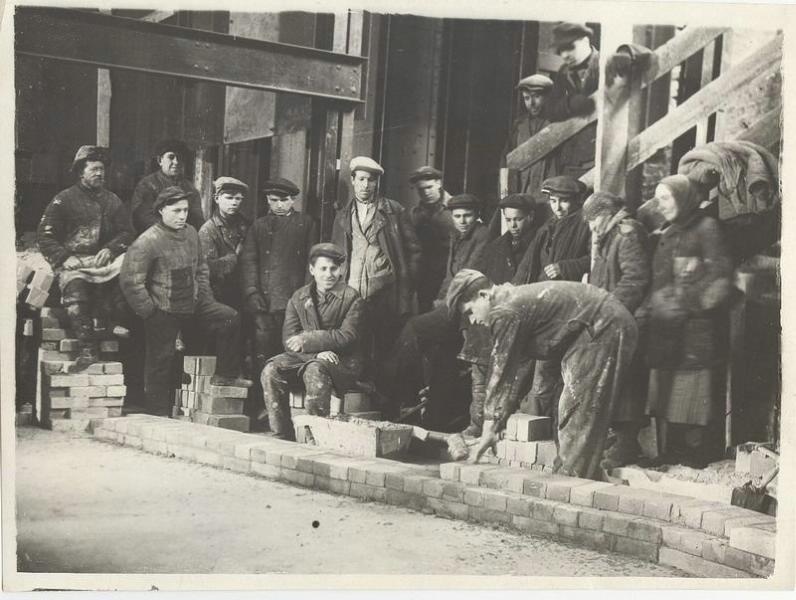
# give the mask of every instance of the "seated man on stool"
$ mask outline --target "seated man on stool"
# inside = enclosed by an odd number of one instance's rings
[[[295,292],[286,307],[283,335],[284,346],[287,351],[270,359],[262,371],[261,380],[271,429],[277,438],[295,440],[288,399],[290,386],[303,383],[305,391],[305,406],[309,414],[324,416],[329,414],[331,397],[333,388],[341,397],[357,380],[363,369],[363,359],[360,347],[364,304],[358,292],[341,280],[345,255],[337,245],[322,242],[311,249],[309,259],[309,271],[314,281]]]

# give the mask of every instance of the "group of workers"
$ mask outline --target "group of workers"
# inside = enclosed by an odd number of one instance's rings
[[[474,460],[496,442],[510,415],[517,410],[553,418],[559,450],[558,471],[583,477],[595,477],[601,464],[624,464],[639,457],[638,433],[648,413],[670,424],[668,449],[677,460],[706,461],[710,444],[705,432],[715,415],[712,399],[722,355],[719,320],[729,292],[731,265],[717,222],[698,210],[704,191],[682,174],[665,177],[654,193],[667,226],[654,246],[621,197],[603,192],[592,193],[566,169],[583,161],[561,154],[509,175],[509,185],[490,224],[480,200],[471,194],[448,195],[440,170],[424,165],[409,176],[419,200],[411,209],[378,193],[383,167],[364,155],[350,160],[351,198],[336,211],[329,243],[319,243],[315,221],[294,207],[299,188],[287,179],[269,179],[256,194],[267,203],[267,212],[251,223],[240,213],[250,187],[227,175],[214,181],[214,213],[205,221],[199,193],[183,173],[189,150],[180,141],[168,140],[156,147],[154,172],[140,180],[128,205],[105,188],[106,149],[81,146],[72,166],[78,182],[57,195],[45,210],[38,231],[39,247],[59,277],[63,302],[81,346],[74,373],[99,359],[94,318],[99,312],[108,328],[125,335],[133,313],[142,319],[146,339],[144,389],[148,411],[168,415],[172,406],[175,345],[180,339],[191,349],[208,343],[200,334],[212,333],[218,363],[212,384],[253,387],[242,368],[246,345],[250,342],[260,418],[277,437],[293,439],[288,391],[303,385],[308,412],[328,416],[332,392],[342,395],[364,380],[373,382],[387,417],[397,418],[420,397],[428,397],[424,424],[449,431],[463,414],[464,435],[481,439],[472,451]],[[565,62],[554,81],[541,74],[522,79],[518,86],[526,111],[513,126],[507,150],[531,137],[549,122],[592,110],[589,95],[596,87],[597,54],[585,25],[561,23],[554,31],[556,47]],[[606,451],[610,428],[615,441]]]

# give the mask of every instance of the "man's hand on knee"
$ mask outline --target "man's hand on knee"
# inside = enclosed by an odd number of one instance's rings
[[[335,352],[331,351],[324,351],[317,354],[315,358],[328,362],[332,364],[339,364],[339,357]]]

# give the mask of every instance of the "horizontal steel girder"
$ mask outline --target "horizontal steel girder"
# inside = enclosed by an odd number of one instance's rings
[[[306,47],[244,38],[218,33],[79,10],[44,8],[17,7],[15,17],[15,50],[19,54],[162,75],[167,75],[234,86],[297,94],[351,102],[361,102],[361,74],[366,58]]]

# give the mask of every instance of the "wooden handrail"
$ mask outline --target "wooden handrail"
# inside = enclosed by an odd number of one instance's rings
[[[642,89],[658,79],[686,60],[691,56],[711,43],[715,39],[729,30],[729,28],[686,28],[683,32],[675,36],[654,51],[654,57],[646,71],[642,74],[640,83]]]

